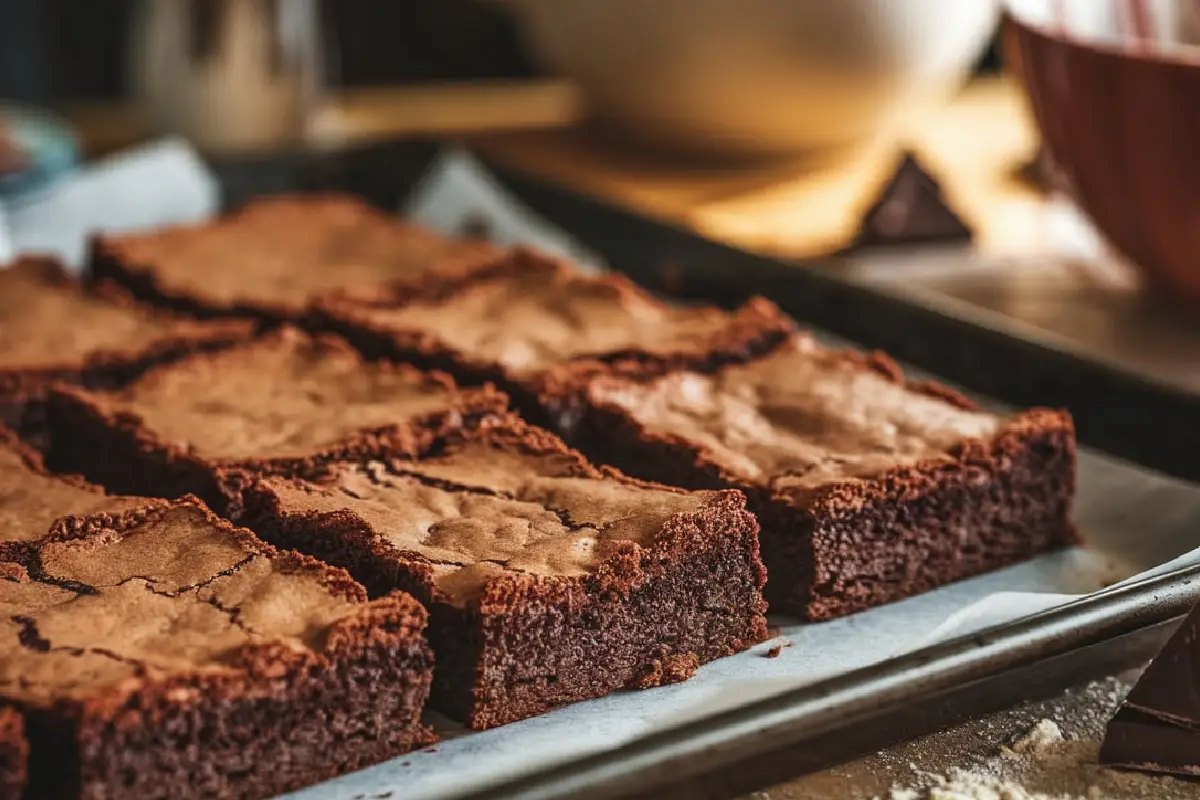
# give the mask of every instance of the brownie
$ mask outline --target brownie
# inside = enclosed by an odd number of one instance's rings
[[[200,322],[184,319],[139,305],[123,293],[106,286],[86,289],[68,276],[56,262],[48,259],[28,258],[0,270],[0,422],[16,427],[28,402],[40,395],[51,380],[63,380],[93,386],[108,386],[123,383],[153,365],[195,351],[213,349],[249,336],[253,328],[242,322]]]
[[[451,435],[423,459],[331,464],[303,478],[266,476],[247,490],[245,521],[269,540],[347,568],[375,595],[399,588],[412,593],[430,609],[430,638],[438,660],[430,706],[477,729],[489,728],[624,688],[645,688],[689,678],[700,664],[745,649],[767,637],[761,590],[765,575],[758,553],[758,525],[739,491],[689,492],[636,481],[593,466],[554,435],[510,417],[504,424]]]
[[[35,542],[50,535],[60,527],[60,518],[69,515],[91,515],[98,519],[106,513],[115,514],[155,503],[144,498],[114,497],[76,477],[50,474],[45,467],[40,454],[19,441],[13,433],[0,426],[0,560],[24,560]]]
[[[372,287],[410,278],[433,267],[496,257],[498,247],[475,239],[453,239],[416,224],[390,216],[348,195],[276,196],[259,200],[208,224],[168,228],[146,233],[101,236],[94,244],[90,268],[93,277],[112,279],[145,299],[200,315],[246,315],[273,320],[298,320],[312,300],[334,290]]]
[[[1200,777],[1200,636],[1200,606],[1192,611],[1143,673],[1108,725],[1100,753],[1100,763],[1151,772],[1172,773],[1188,777]]]
[[[459,391],[445,375],[422,373],[404,365],[367,362],[345,342],[330,336],[312,336],[286,327],[263,337],[219,352],[194,356],[150,371],[123,389],[95,392],[64,386],[54,386],[48,398],[49,421],[55,439],[64,443],[56,468],[81,474],[115,492],[165,497],[195,493],[221,513],[236,514],[237,483],[249,472],[289,472],[330,458],[415,454],[447,430],[480,424],[505,410],[508,398],[489,387]]]
[[[23,719],[18,711],[10,707],[0,706],[0,798],[8,798],[12,800],[21,797],[27,783],[29,747],[25,737]]]
[[[738,488],[747,493],[762,525],[762,552],[770,577],[766,595],[772,609],[812,620],[828,619],[907,597],[943,584],[1006,565],[1076,541],[1070,514],[1075,478],[1075,441],[1071,418],[1066,412],[1038,409],[1007,417],[982,412],[956,393],[936,385],[908,383],[897,366],[884,356],[825,350],[808,336],[796,335],[764,357],[707,374],[682,371],[644,381],[602,376],[586,382],[586,411],[579,424],[578,445],[592,457],[644,478],[691,488]]]
[[[770,348],[794,329],[794,322],[768,301],[757,298],[732,313],[712,307],[682,307],[665,303],[619,274],[594,275],[532,251],[518,250],[485,266],[457,271],[455,279],[439,273],[415,286],[374,296],[333,297],[318,305],[320,322],[341,333],[370,355],[394,358],[445,371],[466,382],[493,381],[502,387],[531,421],[547,423],[546,410],[560,411],[573,400],[564,385],[550,379],[555,368],[570,362],[584,361],[648,373],[683,367],[704,368],[751,356]]]
[[[1,564],[0,700],[22,711],[30,747],[30,796],[63,798],[182,797],[265,798],[365,766],[428,743],[433,737],[419,722],[432,677],[432,654],[422,635],[427,613],[413,598],[398,593],[369,603],[364,590],[344,572],[298,554],[279,552],[189,498],[159,507],[131,510],[117,517],[70,517],[61,536],[39,545],[30,565]]]

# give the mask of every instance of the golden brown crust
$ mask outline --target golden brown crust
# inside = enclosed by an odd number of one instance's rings
[[[426,368],[444,370],[465,382],[492,381],[508,392],[521,412],[537,423],[559,418],[578,403],[577,389],[580,374],[658,375],[676,369],[714,369],[725,363],[743,361],[770,349],[796,329],[794,321],[768,300],[756,297],[731,313],[708,306],[681,309],[658,299],[620,273],[589,275],[564,262],[520,248],[504,258],[458,270],[431,274],[421,281],[391,291],[333,296],[313,307],[312,324],[339,332],[367,354],[407,361]],[[446,326],[469,296],[474,304],[462,326]],[[516,314],[511,308],[519,302],[532,305]],[[467,326],[478,328],[475,338],[462,334]]]
[[[48,401],[55,437],[66,439],[78,438],[93,443],[74,452],[80,462],[67,464],[109,487],[132,493],[170,497],[191,491],[228,516],[236,516],[239,488],[252,474],[290,474],[307,472],[328,461],[417,454],[460,427],[473,427],[506,413],[508,398],[490,385],[459,391],[450,377],[440,373],[423,373],[403,364],[372,362],[369,367],[373,374],[390,377],[432,394],[445,393],[445,401],[438,410],[388,425],[357,430],[330,444],[312,447],[308,453],[278,457],[215,458],[203,455],[191,441],[166,440],[148,425],[121,393],[100,393],[62,385],[53,386]],[[367,369],[367,362],[343,340],[327,335],[310,336],[285,327],[246,347],[266,348],[295,341]],[[216,374],[215,364],[235,370],[239,347],[219,353],[201,354],[148,371],[136,385],[152,386],[180,371],[204,368]]]
[[[425,270],[448,269],[493,259],[500,249],[486,242],[450,238],[420,225],[387,214],[351,195],[329,194],[281,195],[257,199],[206,224],[170,227],[146,234],[102,236],[94,240],[89,268],[92,279],[116,282],[143,300],[198,316],[247,316],[273,322],[304,320],[307,304],[344,286],[369,292],[383,286],[418,279]]]

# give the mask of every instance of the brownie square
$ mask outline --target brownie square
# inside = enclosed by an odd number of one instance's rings
[[[86,289],[65,274],[56,261],[28,258],[0,270],[0,422],[16,428],[29,401],[38,398],[52,380],[61,380],[93,386],[116,386],[152,366],[194,351],[213,349],[249,337],[253,327],[241,321],[201,322],[181,318],[137,304],[125,294],[105,285]]]
[[[99,520],[104,514],[119,514],[130,509],[152,505],[155,501],[130,497],[114,497],[76,477],[53,475],[46,470],[40,454],[20,442],[14,434],[0,426],[0,560],[25,560],[32,551],[34,543],[60,530],[62,517],[69,515],[89,515]]]
[[[421,459],[330,464],[306,478],[265,476],[247,490],[245,521],[278,546],[293,547],[350,570],[374,595],[400,588],[415,595],[431,611],[430,638],[438,660],[430,706],[477,729],[485,729],[625,688],[643,688],[686,679],[703,663],[747,648],[766,637],[762,588],[765,575],[758,553],[758,525],[739,492],[689,492],[640,482],[595,467],[553,435],[512,418],[502,425],[452,435]]]
[[[367,362],[344,341],[328,336],[313,337],[288,327],[259,339],[215,353],[198,355],[150,371],[123,389],[99,393],[58,385],[48,397],[50,423],[55,439],[64,443],[55,468],[79,473],[115,492],[165,497],[194,493],[225,515],[236,515],[237,485],[249,472],[290,472],[329,459],[418,453],[445,431],[482,423],[505,410],[508,398],[490,387],[459,391],[447,376],[423,373],[403,365]]]
[[[712,307],[682,307],[665,303],[619,274],[594,275],[531,251],[517,250],[503,259],[448,275],[445,271],[397,291],[337,296],[318,303],[317,321],[346,336],[364,352],[446,371],[465,382],[493,381],[505,390],[530,421],[544,423],[572,404],[571,386],[553,381],[552,371],[566,363],[588,361],[608,372],[619,367],[643,374],[684,367],[711,368],[731,360],[741,360],[770,348],[794,329],[794,322],[768,301],[758,298],[731,312]]]
[[[27,783],[29,747],[24,734],[24,722],[19,712],[12,708],[0,706],[0,797],[13,799],[21,797]]]
[[[500,249],[481,240],[449,238],[417,224],[394,218],[348,195],[272,196],[249,204],[208,224],[168,228],[146,233],[102,236],[95,241],[90,267],[93,277],[114,280],[144,299],[200,315],[246,315],[273,320],[299,320],[312,300],[336,290],[369,288],[409,279],[430,268],[495,257]]]
[[[432,677],[432,653],[422,636],[427,614],[413,598],[398,593],[369,603],[364,590],[345,573],[294,553],[282,553],[219,518],[193,498],[162,506],[129,511],[115,518],[70,518],[63,536],[40,544],[31,565],[0,564],[0,700],[22,711],[30,747],[30,796],[65,798],[164,797],[265,798],[371,764],[432,741],[419,719]]]
[[[979,411],[966,399],[943,387],[907,382],[898,367],[884,356],[825,350],[807,336],[797,335],[764,357],[709,373],[678,372],[644,381],[602,376],[586,382],[586,412],[579,430],[578,445],[596,459],[645,478],[693,488],[738,488],[747,493],[762,525],[762,552],[768,571],[767,598],[773,610],[820,621],[894,601],[1077,541],[1070,515],[1075,479],[1075,442],[1072,421],[1066,412],[1037,409],[1006,417]]]

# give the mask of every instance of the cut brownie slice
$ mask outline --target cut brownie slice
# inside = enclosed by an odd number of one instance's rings
[[[493,381],[509,392],[527,417],[539,422],[543,409],[559,411],[573,399],[562,384],[546,380],[553,369],[567,362],[586,360],[645,373],[680,367],[711,368],[731,360],[741,360],[771,348],[794,329],[794,322],[768,301],[756,299],[732,313],[711,307],[679,307],[662,302],[620,274],[593,275],[529,251],[518,251],[482,268],[461,270],[454,279],[440,273],[417,286],[371,298],[360,295],[332,298],[320,304],[316,316],[371,355],[389,357],[448,372],[463,381]]]
[[[16,428],[28,400],[38,397],[51,380],[62,380],[94,386],[118,385],[153,365],[194,351],[213,349],[250,336],[253,327],[243,322],[199,322],[186,320],[135,304],[129,297],[108,287],[84,288],[68,277],[54,261],[30,258],[0,270],[0,420]]]
[[[50,421],[56,440],[66,443],[59,468],[80,473],[116,492],[171,497],[193,492],[224,513],[237,514],[226,500],[237,497],[236,491],[226,492],[226,479],[234,483],[243,472],[287,472],[330,458],[415,454],[445,431],[481,423],[506,409],[507,398],[490,387],[459,392],[448,378],[389,363],[368,363],[346,343],[330,336],[312,337],[286,327],[266,337],[215,353],[199,355],[152,370],[123,389],[101,393],[56,386],[49,398]]]
[[[431,611],[430,638],[438,657],[431,706],[480,730],[627,687],[642,688],[689,678],[699,664],[748,648],[766,635],[756,520],[739,492],[689,492],[639,482],[596,468],[550,433],[511,419],[504,425],[451,436],[436,453],[419,460],[330,465],[307,480],[267,476],[247,491],[246,520],[270,540],[348,568],[376,595],[399,587],[416,595]]]
[[[133,508],[153,505],[154,501],[129,497],[113,497],[75,477],[50,475],[45,469],[40,454],[19,442],[14,434],[0,426],[0,560],[26,560],[33,544],[60,529],[60,518],[69,515],[94,515],[97,519],[105,514],[116,515]]]
[[[313,299],[336,290],[371,287],[407,279],[436,266],[493,258],[500,252],[495,246],[478,240],[449,238],[424,227],[395,218],[349,196],[283,196],[254,201],[236,212],[205,225],[171,228],[147,233],[104,236],[95,242],[90,270],[95,277],[113,279],[144,299],[201,314],[241,314],[272,319],[299,319]]]
[[[897,366],[882,356],[824,350],[808,337],[797,335],[765,357],[710,373],[680,372],[641,382],[605,376],[589,381],[586,388],[587,410],[577,441],[593,457],[645,478],[693,488],[735,487],[746,491],[761,520],[763,555],[770,577],[766,593],[772,609],[819,621],[899,599],[1076,541],[1070,514],[1075,474],[1075,442],[1071,418],[1064,412],[1035,409],[1007,419],[975,409],[966,399],[936,385],[907,383]]]
[[[16,799],[21,797],[27,783],[29,747],[25,735],[23,719],[18,711],[10,707],[0,706],[0,798]]]
[[[432,679],[432,654],[422,636],[426,612],[413,598],[398,593],[371,603],[345,572],[293,553],[281,553],[219,518],[192,498],[161,507],[131,511],[116,518],[71,518],[62,537],[41,544],[31,565],[0,564],[0,700],[15,705],[24,715],[30,747],[30,796],[76,798],[155,797],[262,798],[350,771],[427,743],[432,736],[418,721]]]

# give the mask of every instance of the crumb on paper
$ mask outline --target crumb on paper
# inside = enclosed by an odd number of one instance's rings
[[[1014,754],[1022,754],[1042,751],[1053,745],[1064,741],[1064,737],[1057,723],[1049,719],[1043,719],[1027,732],[1012,743],[1009,750]]]
[[[780,656],[784,645],[778,644],[771,647],[764,655],[767,658],[776,658]]]

